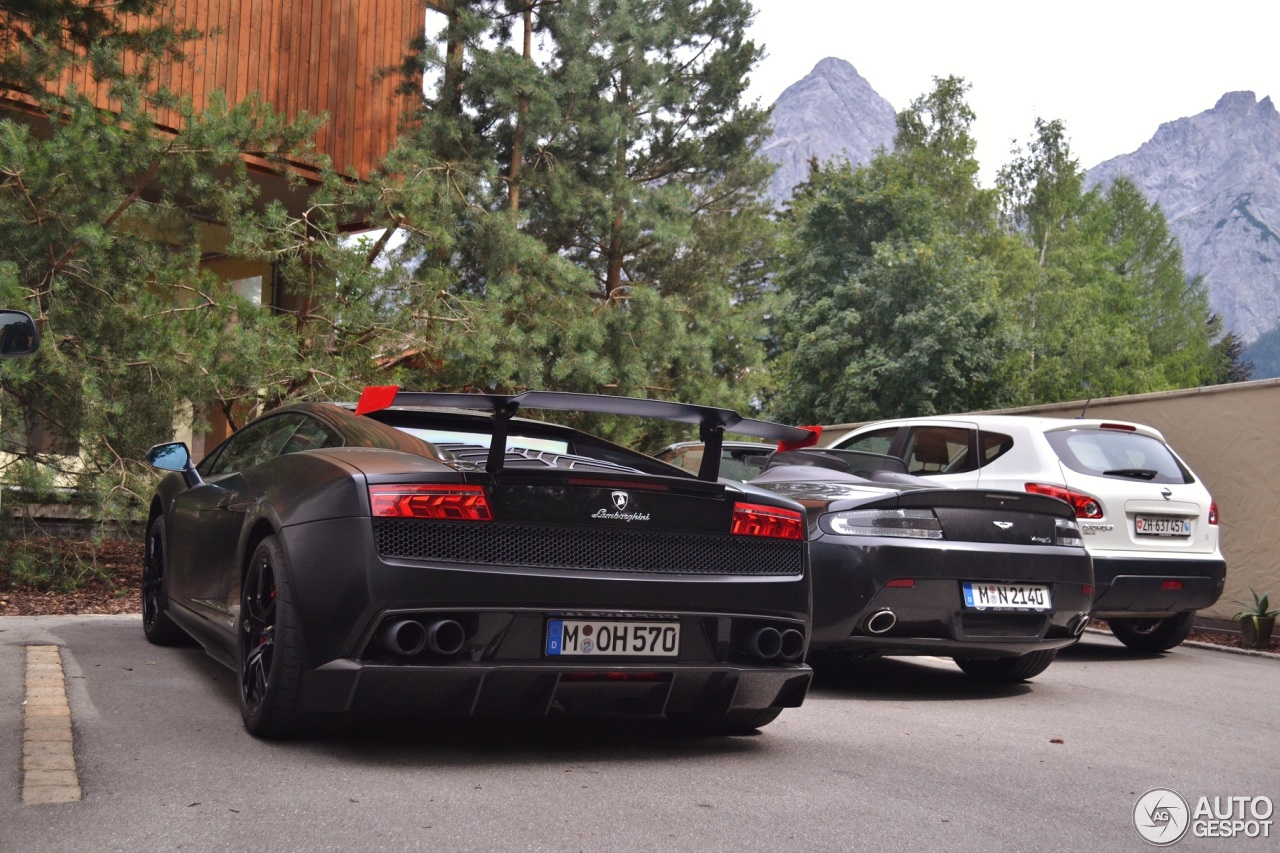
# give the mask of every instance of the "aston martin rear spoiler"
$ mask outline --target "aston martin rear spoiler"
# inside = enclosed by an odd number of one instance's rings
[[[360,415],[396,406],[455,408],[488,411],[494,416],[494,432],[485,469],[494,474],[502,468],[509,420],[522,409],[565,411],[644,417],[697,425],[705,448],[698,475],[701,480],[716,481],[719,472],[724,434],[730,432],[779,442],[779,449],[798,449],[816,444],[822,427],[796,427],[744,417],[729,409],[639,398],[554,391],[528,391],[513,395],[401,391],[398,386],[369,386],[364,389],[355,412]]]

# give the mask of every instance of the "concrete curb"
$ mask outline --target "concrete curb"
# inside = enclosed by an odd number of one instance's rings
[[[76,766],[70,707],[67,697],[64,672],[59,647],[55,645],[27,645],[26,652],[23,751],[23,771],[22,800],[25,805],[78,802],[82,797]]]
[[[1257,657],[1275,660],[1280,660],[1280,654],[1263,650],[1249,649],[1190,640],[1186,640],[1180,645],[1245,656]],[[1112,636],[1109,630],[1091,627],[1087,627],[1085,632],[1102,636]]]

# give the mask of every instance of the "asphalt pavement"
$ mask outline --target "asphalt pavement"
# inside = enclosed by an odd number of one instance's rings
[[[807,701],[753,736],[732,738],[682,736],[659,721],[360,721],[320,738],[290,743],[256,741],[241,729],[232,674],[195,648],[159,649],[144,642],[138,617],[0,617],[0,851],[446,850],[737,851],[773,850],[1118,851],[1151,849],[1135,826],[1135,809],[1146,792],[1165,788],[1186,802],[1185,824],[1199,804],[1246,811],[1235,837],[1198,837],[1192,829],[1171,849],[1227,852],[1277,849],[1276,836],[1247,838],[1249,811],[1280,800],[1277,764],[1280,660],[1184,646],[1164,655],[1137,655],[1106,636],[1090,634],[1029,684],[983,687],[942,659],[880,661],[821,673]],[[24,803],[29,660],[32,647],[54,647],[64,672],[79,800]],[[1221,819],[1200,833],[1232,828]]]

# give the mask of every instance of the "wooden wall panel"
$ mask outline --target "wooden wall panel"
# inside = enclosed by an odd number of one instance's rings
[[[395,93],[399,80],[394,74],[375,81],[378,70],[399,65],[413,39],[423,33],[427,14],[440,14],[450,0],[175,0],[157,17],[178,28],[198,28],[205,36],[186,45],[187,62],[164,65],[158,79],[179,93],[190,97],[197,110],[204,108],[212,92],[223,91],[234,104],[256,92],[291,119],[303,111],[312,116],[327,114],[330,119],[317,136],[317,147],[340,170],[364,177],[377,165],[393,143],[401,116],[411,103]],[[96,88],[86,72],[77,68],[65,82],[85,92]],[[161,127],[176,127],[180,117],[169,111],[157,118]],[[99,90],[97,101],[105,109],[119,108]]]

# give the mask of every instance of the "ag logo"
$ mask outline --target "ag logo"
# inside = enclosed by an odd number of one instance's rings
[[[629,502],[629,496],[627,492],[623,491],[612,491],[612,500],[616,509],[620,511],[625,510]]]
[[[1157,788],[1146,792],[1135,804],[1133,817],[1135,827],[1143,839],[1149,843],[1158,846],[1166,846],[1174,844],[1185,835],[1190,823],[1190,816],[1186,801],[1177,793],[1168,789]]]

